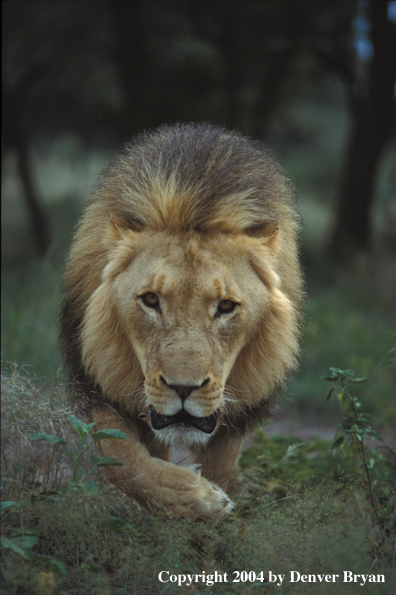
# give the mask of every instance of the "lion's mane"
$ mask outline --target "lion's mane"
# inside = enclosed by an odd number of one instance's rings
[[[244,235],[248,241],[276,237],[266,248],[267,264],[262,263],[259,250],[254,266],[265,283],[276,287],[287,300],[293,312],[286,314],[274,303],[266,325],[255,341],[240,354],[231,373],[235,386],[255,386],[255,392],[261,394],[233,416],[232,425],[242,430],[269,413],[276,394],[297,362],[303,288],[298,255],[298,218],[295,208],[296,197],[293,185],[277,163],[260,143],[252,141],[237,133],[205,124],[191,125],[165,126],[134,138],[101,175],[76,229],[63,280],[64,297],[60,319],[61,348],[68,375],[72,394],[79,403],[88,407],[97,400],[109,400],[105,390],[92,376],[83,363],[81,336],[84,316],[92,295],[101,284],[104,271],[115,257],[112,236],[119,227],[133,232],[170,230],[182,234],[191,230],[204,234]],[[142,374],[132,348],[128,345],[113,314],[107,317],[105,311],[99,322],[108,343],[107,355],[103,365],[111,371],[111,383],[117,383],[117,376],[128,365],[128,373],[139,384]],[[116,256],[119,264],[123,257],[121,245]],[[133,415],[131,406],[126,413]]]

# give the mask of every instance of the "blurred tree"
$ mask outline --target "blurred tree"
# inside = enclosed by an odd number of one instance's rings
[[[372,56],[366,73],[351,75],[351,71],[347,72],[349,102],[352,124],[349,142],[347,148],[335,227],[330,246],[331,254],[337,258],[342,259],[370,249],[371,237],[371,208],[375,194],[375,183],[380,159],[391,134],[395,109],[396,60],[396,22],[388,18],[388,1],[372,0],[368,4],[368,18],[371,28]]]
[[[286,0],[278,0],[274,2],[258,2],[254,0],[218,0],[214,2],[207,0],[194,0],[186,4],[186,9],[198,35],[214,47],[221,60],[222,67],[221,71],[223,107],[219,120],[229,128],[238,128],[256,138],[264,139],[268,132],[270,117],[277,105],[298,53],[299,42],[306,34],[303,3]]]
[[[21,124],[19,114],[23,111],[26,98],[29,94],[31,87],[40,75],[42,69],[38,67],[27,74],[24,78],[20,78],[11,89],[3,85],[2,108],[3,113],[2,142],[2,155],[9,150],[15,150],[17,166],[22,184],[35,250],[38,256],[44,256],[50,245],[51,239],[47,217],[35,190],[29,160],[29,136]]]
[[[357,69],[352,34],[358,1],[306,0],[137,0],[102,0],[78,2],[67,0],[13,0],[3,4],[3,151],[16,150],[26,200],[40,253],[45,251],[48,241],[44,214],[34,193],[28,155],[37,138],[73,131],[88,142],[104,139],[117,144],[137,131],[166,122],[207,120],[240,130],[265,141],[269,134],[274,113],[283,105],[296,101],[296,94],[311,85],[316,94],[320,83],[306,77],[305,65],[316,57],[318,79],[323,80],[329,71],[342,80],[349,98],[353,123],[340,196],[337,224],[332,243],[333,253],[367,248],[370,234],[369,215],[376,169],[390,129],[395,62],[394,27],[386,18],[386,2],[378,0],[370,2],[374,53],[368,71],[361,75],[361,68]],[[288,85],[293,77],[300,79],[291,92]]]
[[[34,140],[45,135],[54,136],[62,132],[75,132],[86,138],[96,131],[98,118],[102,118],[102,128],[111,121],[117,99],[117,88],[105,57],[109,43],[106,34],[108,26],[103,16],[103,3],[84,2],[80,3],[39,1],[34,2],[16,0],[3,3],[2,26],[3,53],[2,58],[2,159],[9,150],[15,153],[17,166],[23,190],[23,198],[27,208],[35,250],[38,255],[46,254],[51,238],[48,220],[34,182],[34,174],[31,161],[31,148]]]

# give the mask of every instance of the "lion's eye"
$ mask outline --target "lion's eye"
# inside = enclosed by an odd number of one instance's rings
[[[159,299],[158,297],[155,293],[149,292],[141,296],[141,298],[143,302],[147,307],[155,309],[159,309]]]
[[[227,299],[225,300],[221,300],[219,303],[217,311],[218,315],[230,313],[234,310],[237,305],[237,303],[231,300]]]

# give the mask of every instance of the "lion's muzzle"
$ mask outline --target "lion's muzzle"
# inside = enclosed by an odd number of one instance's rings
[[[183,409],[172,415],[165,415],[158,413],[154,407],[150,405],[148,412],[153,429],[160,430],[170,425],[177,424],[190,425],[205,433],[210,434],[213,432],[217,424],[218,414],[216,412],[209,416],[205,417],[199,417],[193,416]]]

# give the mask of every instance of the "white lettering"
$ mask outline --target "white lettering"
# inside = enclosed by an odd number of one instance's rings
[[[162,575],[164,574],[169,576],[169,572],[167,571],[161,571],[158,576],[159,581],[162,582],[169,582],[169,579],[165,580],[162,579]]]
[[[271,582],[276,582],[277,587],[278,586],[281,586],[283,581],[285,577],[285,574],[281,575],[283,574],[276,575],[278,574],[273,574],[270,570],[269,572],[268,581]]]
[[[354,574],[350,571],[344,571],[344,577],[343,582],[354,582],[359,583],[360,586],[364,586],[368,582],[385,582],[385,575]]]
[[[187,587],[191,586],[194,582],[197,583],[201,582],[206,584],[207,586],[211,586],[215,583],[220,582],[228,582],[228,572],[222,574],[217,571],[212,574],[206,575],[205,571],[200,574],[172,574],[168,571],[161,571],[158,575],[158,580],[162,583],[169,583],[167,582],[176,583],[180,587],[182,586]],[[278,580],[277,575],[274,575],[274,581]],[[281,577],[278,578],[282,581]]]
[[[290,571],[290,582],[296,582],[300,581],[300,576],[301,576],[299,572],[295,571]]]

